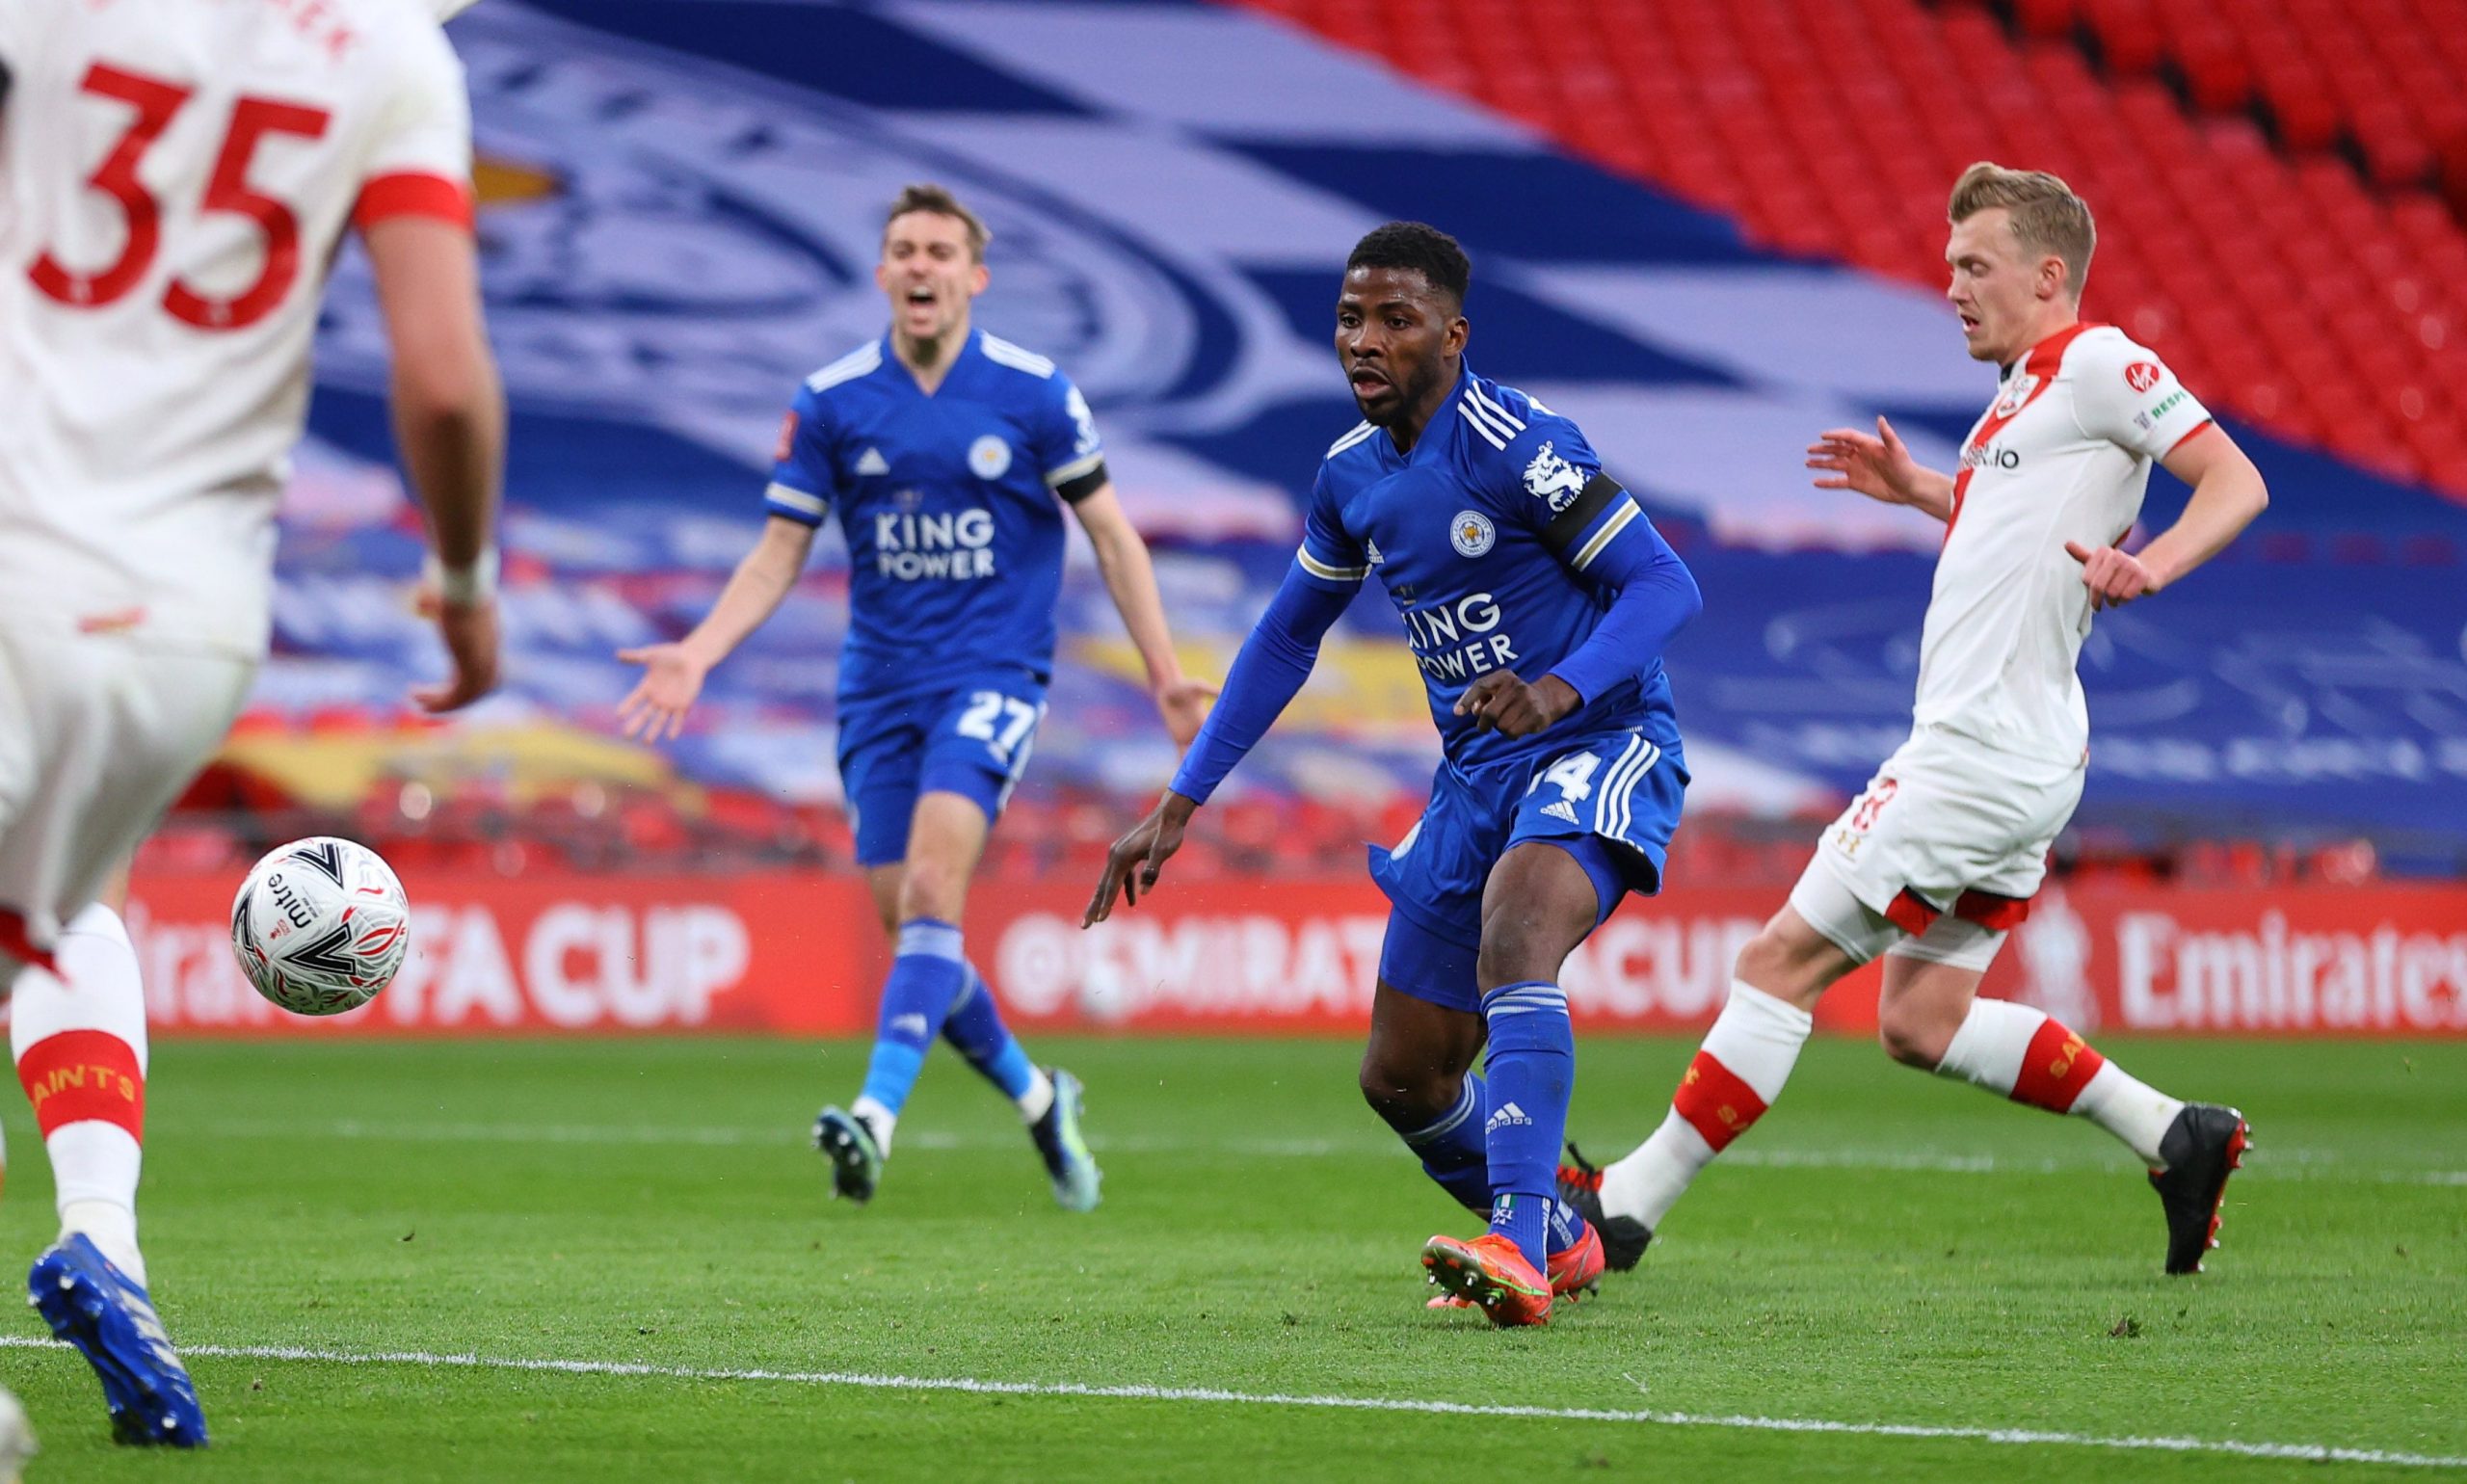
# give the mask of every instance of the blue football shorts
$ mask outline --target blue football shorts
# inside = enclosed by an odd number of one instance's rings
[[[996,820],[1024,771],[1046,707],[1044,679],[1024,670],[1005,668],[915,694],[841,703],[837,746],[838,764],[861,865],[871,867],[904,860],[916,798],[929,791],[959,793],[980,806],[990,822]]]
[[[1597,927],[1630,891],[1650,895],[1659,891],[1667,849],[1680,815],[1688,773],[1677,749],[1665,751],[1637,730],[1624,729],[1581,737],[1533,757],[1469,768],[1442,761],[1423,816],[1393,849],[1370,849],[1370,874],[1393,905],[1379,973],[1383,982],[1425,1001],[1471,1012],[1479,1009],[1475,973],[1484,887],[1494,866],[1510,849],[1532,840],[1558,843],[1583,865],[1597,888]]]

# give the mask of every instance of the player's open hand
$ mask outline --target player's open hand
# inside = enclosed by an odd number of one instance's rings
[[[1188,821],[1198,805],[1189,798],[1168,791],[1150,815],[1112,845],[1095,893],[1083,916],[1083,929],[1109,917],[1118,891],[1128,905],[1135,906],[1140,891],[1154,889],[1164,862],[1180,849]]]
[[[1219,693],[1216,687],[1201,681],[1182,679],[1159,688],[1154,694],[1162,720],[1178,748],[1187,748],[1196,736],[1205,719],[1209,703]]]
[[[1472,717],[1477,730],[1495,730],[1511,737],[1524,737],[1539,733],[1576,709],[1580,699],[1573,687],[1555,676],[1547,675],[1530,685],[1509,671],[1496,671],[1477,679],[1455,701],[1454,715]]]
[[[1815,488],[1834,490],[1848,489],[1888,504],[1912,504],[1921,468],[1884,416],[1877,416],[1875,435],[1848,428],[1834,429],[1821,434],[1819,442],[1809,446],[1806,467],[1822,471],[1814,481]]]
[[[698,696],[708,668],[682,644],[671,643],[619,650],[619,659],[645,667],[642,678],[617,708],[624,736],[653,743],[680,735],[685,716]]]
[[[433,589],[424,587],[415,599],[416,608],[437,623],[447,652],[451,674],[442,684],[414,687],[410,696],[415,704],[432,715],[458,710],[489,693],[496,685],[500,660],[499,626],[496,607],[492,597],[470,603],[445,603]]]
[[[2111,545],[2092,549],[2078,542],[2068,541],[2065,545],[2066,553],[2082,565],[2082,581],[2090,592],[2094,611],[2116,606],[2160,591],[2163,584],[2155,572],[2137,557]]]

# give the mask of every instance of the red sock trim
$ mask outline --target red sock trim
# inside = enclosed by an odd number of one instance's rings
[[[59,971],[52,954],[36,944],[31,939],[23,915],[13,910],[0,909],[0,950],[27,965],[42,968],[57,975]]]
[[[2067,1113],[2082,1090],[2105,1063],[2104,1056],[2063,1024],[2050,1018],[2036,1031],[2027,1048],[2010,1099],[2057,1113]]]
[[[1887,906],[1883,914],[1897,927],[1913,938],[1923,936],[1941,914],[1941,911],[1905,887]]]
[[[133,1047],[118,1036],[94,1028],[61,1032],[34,1044],[17,1062],[17,1072],[44,1138],[66,1125],[94,1120],[117,1125],[143,1142],[145,1081]]]
[[[1754,1090],[1707,1051],[1700,1050],[1692,1060],[1673,1100],[1673,1108],[1693,1126],[1715,1152],[1720,1152],[1763,1115],[1768,1106]]]

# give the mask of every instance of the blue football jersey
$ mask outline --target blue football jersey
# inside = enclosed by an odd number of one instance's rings
[[[850,623],[838,687],[844,701],[927,689],[990,666],[1018,666],[1045,679],[1050,673],[1064,545],[1062,502],[1090,493],[1101,481],[1101,443],[1085,399],[1050,360],[976,330],[936,391],[928,396],[884,337],[809,376],[793,401],[764,500],[769,513],[816,526],[836,510],[851,553]]]
[[[1560,746],[1565,737],[1597,729],[1633,728],[1667,752],[1680,743],[1670,687],[1658,656],[1640,656],[1635,675],[1585,699],[1578,710],[1540,735],[1520,738],[1479,729],[1452,710],[1457,699],[1483,675],[1505,668],[1530,683],[1550,673],[1587,641],[1614,596],[1585,577],[1590,568],[1661,540],[1631,494],[1601,475],[1600,460],[1576,425],[1517,391],[1465,368],[1450,401],[1406,454],[1384,430],[1362,423],[1333,445],[1313,484],[1298,561],[1309,581],[1348,591],[1374,573],[1399,612],[1447,757],[1466,766],[1508,760]]]

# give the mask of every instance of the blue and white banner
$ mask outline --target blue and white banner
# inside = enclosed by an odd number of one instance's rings
[[[1810,487],[1801,450],[1821,429],[1893,415],[1921,460],[1943,467],[1992,386],[1935,296],[1839,267],[1762,254],[1728,221],[1562,154],[1520,126],[1248,12],[1166,1],[904,0],[840,5],[756,0],[489,0],[451,26],[474,94],[490,321],[516,411],[509,485],[513,663],[499,711],[599,727],[631,679],[609,649],[678,631],[699,615],[761,524],[760,490],[781,411],[801,377],[881,331],[887,310],[871,277],[885,204],[910,180],[943,181],[987,219],[995,236],[979,324],[1058,360],[1092,400],[1126,503],[1156,543],[1178,635],[1221,666],[1284,568],[1318,456],[1356,417],[1328,342],[1340,265],[1357,236],[1389,217],[1422,217],[1459,235],[1474,257],[1472,363],[1573,416],[1695,565],[1709,606],[1669,656],[1704,806],[1806,809],[1856,787],[1904,730],[1937,526],[1912,514]],[[2180,591],[2101,619],[2084,655],[2096,740],[2085,817],[2147,830],[2353,826],[2467,837],[2467,513],[2239,429],[2274,479],[2267,528]],[[392,590],[417,550],[385,454],[384,336],[362,259],[340,263],[319,349],[320,394],[285,535],[279,646],[261,699],[278,711],[388,702],[426,656]],[[845,570],[834,555],[719,675],[679,761],[701,780],[829,799],[834,664]],[[1359,604],[1309,698],[1245,776],[1318,795],[1419,788],[1436,749],[1386,605]],[[1083,566],[1065,594],[1065,660],[1032,780],[1146,787],[1172,762],[1101,589]],[[2183,491],[2154,487],[2151,517],[2163,520]]]

